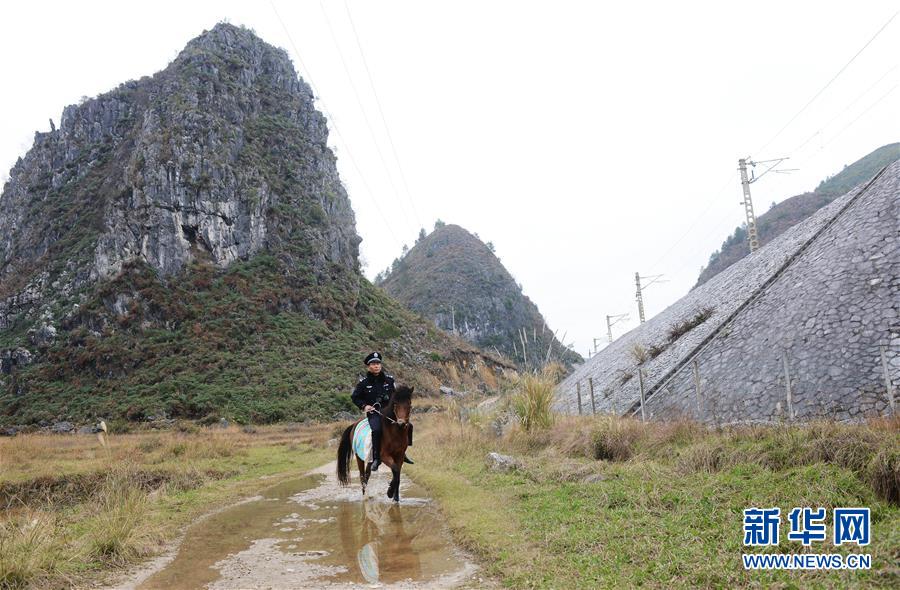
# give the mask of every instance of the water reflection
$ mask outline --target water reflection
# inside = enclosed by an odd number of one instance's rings
[[[413,527],[407,530],[404,523],[404,509],[409,507],[388,503],[367,501],[355,504],[344,502],[339,505],[337,522],[346,564],[355,561],[359,573],[366,582],[375,584],[381,581],[383,575],[387,580],[418,579],[423,576],[417,540],[419,530]]]
[[[333,583],[387,584],[409,581],[429,581],[461,570],[467,566],[448,544],[439,515],[417,486],[407,483],[400,506],[376,496],[362,501],[358,489],[340,489],[329,478],[318,477],[294,480],[269,489],[259,499],[229,508],[191,527],[175,559],[166,567],[147,579],[140,587],[173,590],[180,588],[321,587]]]

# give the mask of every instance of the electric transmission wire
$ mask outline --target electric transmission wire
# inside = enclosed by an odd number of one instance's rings
[[[369,131],[392,190],[397,197],[400,198],[400,193],[394,183],[393,178],[378,141],[373,127],[370,122],[361,98],[347,63],[333,27],[325,9],[324,4],[320,1],[319,5],[332,39],[346,75],[350,83],[353,93],[361,112],[366,125]],[[400,208],[407,223],[411,226],[411,221],[407,215],[405,208],[401,206]],[[420,220],[418,226],[422,226]]]
[[[760,148],[756,151],[757,155],[770,145],[822,94],[863,52],[881,33],[894,19],[900,12],[900,11],[894,13],[864,45],[853,56],[804,106],[769,140]]]
[[[731,227],[734,222],[734,219],[739,213],[733,210],[729,210],[714,223],[709,226],[710,230],[706,233],[713,234],[723,231],[726,227]],[[683,262],[670,276],[677,276],[691,263],[693,256],[699,252],[701,248],[707,248],[706,244],[701,243],[696,245],[683,256]],[[732,235],[729,233],[728,238]]]
[[[835,115],[802,143],[788,153],[794,155],[803,149],[807,145],[825,129],[829,126],[842,115],[848,111],[860,101],[865,96],[900,65],[899,63],[893,66],[850,103]]]
[[[333,129],[343,145],[350,161],[356,171],[385,226],[399,247],[402,245],[385,216],[375,197],[375,193],[372,190],[351,152],[349,148],[349,144],[345,141],[338,127],[336,119],[329,111],[322,100],[320,99],[320,106],[325,113]],[[270,4],[292,47],[297,58],[298,62],[302,69],[306,71],[307,81],[315,94],[319,95],[318,90],[314,83],[309,69],[302,60],[302,57],[275,5],[273,0],[270,0]]]
[[[349,4],[345,0],[344,5],[356,42],[378,110],[396,163],[405,192],[417,220],[422,224],[404,172],[385,116],[363,48],[350,10]]]
[[[849,128],[897,89],[900,85],[900,83],[895,85],[849,123],[830,139],[823,147],[824,148],[840,136]]]
[[[650,271],[656,270],[660,262],[662,261],[673,252],[675,247],[679,245],[687,236],[691,234],[705,214],[710,211],[712,207],[719,199],[724,190],[729,187],[734,180],[735,174],[729,174],[728,179],[706,204],[704,208],[699,214],[695,216],[693,221],[682,235],[670,246],[664,250],[662,255],[649,267]]]

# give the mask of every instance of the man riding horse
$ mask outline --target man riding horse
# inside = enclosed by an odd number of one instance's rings
[[[385,407],[394,390],[394,380],[393,376],[385,374],[382,369],[382,354],[378,352],[373,352],[366,356],[364,361],[367,368],[367,374],[357,384],[351,396],[352,402],[366,414],[372,433],[372,441],[373,459],[371,470],[376,472],[381,463],[380,448],[382,431],[381,408]],[[408,428],[409,438],[408,445],[412,447],[412,428]],[[404,462],[412,464],[412,460],[404,455]]]

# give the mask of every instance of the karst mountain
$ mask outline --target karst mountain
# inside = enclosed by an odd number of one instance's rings
[[[513,360],[521,367],[538,368],[552,361],[569,366],[582,361],[582,357],[559,342],[563,336],[550,329],[537,307],[524,293],[522,289],[495,254],[492,247],[459,225],[438,223],[431,234],[424,235],[376,281],[387,293],[411,309],[430,319],[443,330],[462,337],[485,350],[493,350]]]
[[[424,392],[437,390],[449,362],[457,362],[463,379],[477,367],[501,362],[413,315],[372,285],[359,273],[359,243],[351,202],[339,178],[324,116],[315,109],[312,90],[297,74],[286,52],[267,44],[248,29],[220,23],[191,41],[164,70],[64,109],[59,125],[35,134],[33,147],[15,164],[0,197],[0,423],[17,424],[58,419],[85,420],[97,417],[137,420],[161,416],[197,418],[221,416],[241,421],[299,420],[323,417],[350,407],[349,396],[367,351],[383,350],[389,371]]]

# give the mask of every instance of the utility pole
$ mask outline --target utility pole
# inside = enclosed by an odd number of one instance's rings
[[[750,189],[750,182],[747,172],[747,159],[739,159],[739,171],[740,171],[743,196],[742,204],[744,205],[747,222],[747,228],[749,245],[751,254],[759,248],[756,220],[751,198]]]
[[[656,282],[664,275],[640,276],[637,271],[635,274],[636,294],[636,300],[638,304],[639,318],[641,324],[645,322],[645,317],[642,294],[641,279],[652,279],[642,288],[645,289],[655,282]]]
[[[608,331],[608,342],[613,343],[612,326],[620,321],[628,319],[628,314],[621,314],[612,316],[608,315],[606,316]]]
[[[643,304],[641,287],[640,280],[640,276],[638,272],[635,273],[636,293],[636,299],[638,306],[639,320],[642,325],[645,321],[645,317]]]
[[[749,185],[758,180],[782,162],[789,158],[779,158],[757,162],[752,161],[749,157],[739,159],[739,169],[741,179],[743,198],[742,205],[744,205],[747,222],[747,228],[749,245],[751,253],[755,252],[759,247],[758,233],[757,228],[756,219],[753,207]],[[759,176],[748,177],[747,168],[748,163],[753,168],[758,164],[775,162]],[[776,170],[776,172],[789,172],[792,170]]]
[[[597,354],[598,350],[598,340],[601,340],[597,338],[593,338],[593,353],[596,354]]]

